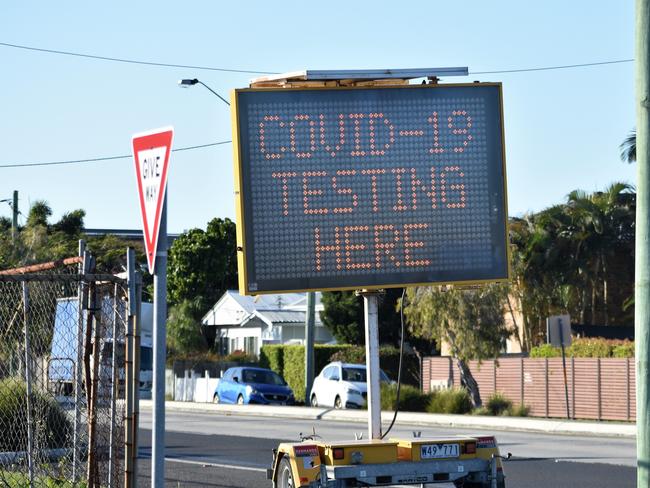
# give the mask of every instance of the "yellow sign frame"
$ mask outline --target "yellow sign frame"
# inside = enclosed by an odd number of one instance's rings
[[[239,287],[240,294],[247,295],[300,292],[346,290],[379,290],[389,288],[399,288],[417,286],[448,285],[461,286],[471,286],[489,283],[509,282],[512,276],[511,263],[511,251],[509,241],[508,203],[506,165],[505,136],[503,100],[503,87],[501,82],[475,82],[471,83],[429,84],[424,86],[433,89],[441,89],[453,87],[478,87],[493,86],[498,88],[501,131],[503,190],[503,207],[506,250],[506,276],[492,279],[411,283],[390,283],[362,287],[356,286],[331,287],[327,288],[301,288],[281,290],[249,290],[248,285],[248,271],[246,259],[246,236],[245,232],[243,186],[243,162],[239,129],[239,111],[238,94],[250,92],[274,92],[299,91],[342,90],[346,91],[376,89],[395,90],[422,89],[423,85],[341,86],[313,86],[284,88],[270,87],[233,89],[230,94],[231,106],[232,136],[235,185],[234,191],[235,197],[237,252]]]

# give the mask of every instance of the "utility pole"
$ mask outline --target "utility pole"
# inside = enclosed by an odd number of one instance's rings
[[[14,189],[13,193],[12,210],[12,240],[14,239],[17,232],[18,226],[18,191]]]
[[[649,415],[650,395],[649,374],[650,332],[650,148],[648,144],[648,138],[650,130],[650,77],[648,71],[650,67],[650,0],[636,0],[636,93],[637,127],[636,139],[637,149],[637,199],[635,257],[635,323],[637,428],[637,488],[650,488],[650,419]]]

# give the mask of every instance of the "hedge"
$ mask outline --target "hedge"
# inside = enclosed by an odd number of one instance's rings
[[[567,357],[586,358],[607,358],[611,357],[624,358],[634,357],[634,342],[617,340],[611,340],[600,338],[578,338],[573,340],[571,346],[565,349]],[[544,344],[531,349],[530,354],[530,358],[548,358],[561,356],[561,349],[548,344]]]
[[[261,347],[259,362],[261,367],[269,368],[283,376],[294,392],[296,399],[299,401],[305,397],[304,368],[304,345],[267,345]],[[340,361],[360,364],[365,363],[365,348],[361,346],[347,345],[315,345],[314,353],[315,375],[319,374],[323,367],[332,361]],[[399,360],[399,350],[393,347],[380,347],[380,366],[388,375],[391,379],[396,380]],[[419,361],[415,356],[405,355],[405,363],[403,368],[402,383],[419,386]]]

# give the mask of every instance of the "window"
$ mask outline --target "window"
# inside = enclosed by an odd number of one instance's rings
[[[270,385],[284,385],[285,383],[279,375],[271,371],[258,370],[252,369],[244,369],[242,374],[243,378],[243,383],[267,384]]]
[[[325,378],[330,380],[336,371],[336,366],[328,366],[323,372],[324,379]]]
[[[367,378],[366,377],[366,372],[365,368],[355,368],[347,367],[343,369],[342,379],[345,381],[358,382],[366,382]]]
[[[246,353],[250,355],[257,355],[258,349],[258,338],[256,337],[246,337],[244,340],[244,348]]]

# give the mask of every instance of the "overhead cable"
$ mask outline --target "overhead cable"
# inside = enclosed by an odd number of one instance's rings
[[[8,168],[31,167],[46,166],[63,165],[84,163],[99,162],[131,158],[131,154],[125,155],[102,157],[71,160],[54,161],[48,162],[24,163],[6,164],[0,165],[0,168]],[[231,143],[231,141],[222,141],[218,142],[172,149],[172,152],[186,151],[203,148],[216,146]]]
[[[277,72],[238,69],[230,68],[202,66],[176,64],[138,60],[96,55],[67,51],[58,50],[0,42],[0,46],[19,49],[61,55],[72,56],[114,62],[163,67],[216,71],[251,74],[269,74],[267,75],[279,74]],[[629,59],[610,60],[597,62],[550,66],[536,67],[513,69],[505,69],[486,71],[477,71],[469,72],[469,75],[486,74],[499,74],[553,70],[579,68],[614,64],[629,63],[635,60]]]
[[[74,52],[49,49],[0,42],[0,46],[39,52],[43,52],[53,54],[87,58],[105,61],[162,67],[180,68],[201,70],[253,74],[277,74],[273,72],[259,71],[238,69],[187,65],[176,64],[155,62],[120,58],[87,54]]]

